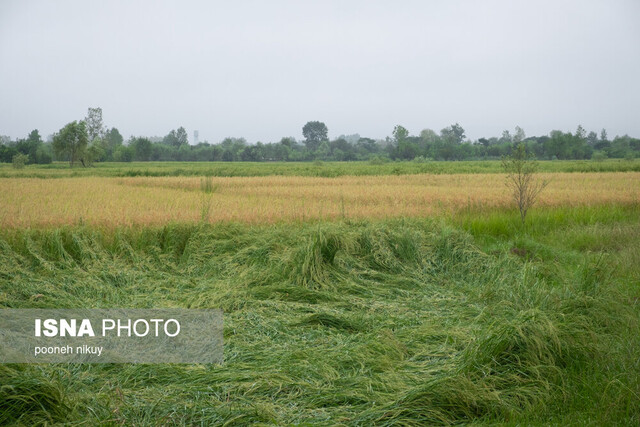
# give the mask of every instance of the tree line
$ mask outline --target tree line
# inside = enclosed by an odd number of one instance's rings
[[[640,140],[626,135],[609,139],[606,130],[588,132],[580,125],[575,132],[550,131],[549,135],[528,137],[522,128],[516,127],[513,132],[505,130],[500,137],[480,138],[471,142],[466,136],[464,128],[457,122],[437,132],[430,129],[423,129],[419,135],[413,135],[401,125],[395,126],[391,135],[383,139],[364,138],[357,134],[340,136],[334,139],[328,138],[328,129],[325,123],[318,121],[307,122],[302,129],[304,139],[299,141],[292,137],[284,137],[277,142],[249,144],[244,138],[228,137],[218,143],[201,142],[194,145],[189,144],[187,131],[182,127],[172,130],[163,137],[132,136],[126,142],[116,127],[104,127],[101,108],[89,108],[87,116],[83,120],[70,122],[44,142],[38,131],[34,130],[25,138],[13,141],[6,137],[0,137],[0,162],[12,162],[16,165],[50,163],[54,161],[67,161],[72,165],[91,166],[94,162],[169,161],[345,161],[370,161],[413,160],[417,161],[438,160],[448,161],[463,160],[499,159],[512,153],[515,147],[522,144],[540,160],[628,158],[640,157]]]

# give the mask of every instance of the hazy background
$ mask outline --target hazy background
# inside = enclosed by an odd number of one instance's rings
[[[553,129],[572,131],[581,123],[588,131],[606,128],[610,136],[626,134],[640,137],[640,1],[276,1],[207,2],[203,1],[0,1],[0,134],[23,138],[36,127],[45,138],[71,121],[84,118],[88,107],[102,107],[105,126],[116,126],[124,136],[163,136],[178,126],[186,127],[191,142],[194,128],[200,130],[200,141],[218,142],[226,136],[245,137],[249,142],[278,140],[285,135],[302,139],[301,127],[310,119],[326,122],[330,137],[354,133],[374,138],[390,135],[396,123],[405,126],[413,136],[425,128],[439,130],[457,121],[466,129],[468,137],[499,136],[503,130],[521,126],[529,136],[546,134]]]

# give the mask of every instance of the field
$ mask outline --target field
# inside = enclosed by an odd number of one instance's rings
[[[0,167],[0,308],[150,308],[155,307],[222,308],[224,312],[225,363],[221,365],[0,365],[0,424],[175,425],[427,425],[468,424],[545,425],[639,425],[640,416],[640,173],[637,162],[542,162],[540,177],[550,182],[523,226],[510,200],[498,162],[255,165],[235,164],[106,164],[90,170],[32,167],[17,171]]]
[[[490,160],[484,161],[438,162],[431,161],[421,162],[258,162],[144,162],[120,163],[97,163],[94,167],[88,168],[76,167],[72,169],[64,161],[46,165],[30,165],[22,169],[13,169],[11,165],[0,163],[0,178],[51,178],[96,176],[107,177],[123,177],[204,176],[231,177],[266,176],[304,176],[332,178],[342,176],[398,175],[413,174],[502,173],[500,161]],[[539,162],[541,172],[640,172],[640,159],[631,160],[610,159],[598,162],[589,160],[543,161]]]
[[[256,224],[316,220],[443,216],[455,216],[462,212],[487,212],[507,209],[512,205],[503,174],[418,174],[414,175],[360,176],[346,176],[333,178],[278,176],[256,177],[158,177],[110,178],[98,177],[49,179],[23,178],[2,180],[3,202],[0,206],[0,225],[8,228],[54,226],[81,224],[100,226],[162,225],[170,221],[185,222],[212,222],[229,221]],[[636,206],[640,201],[640,172],[611,172],[607,173],[544,173],[539,177],[550,182],[539,202],[540,207],[570,207],[607,205]]]

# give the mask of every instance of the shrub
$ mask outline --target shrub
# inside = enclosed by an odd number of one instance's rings
[[[14,155],[12,159],[12,164],[15,169],[23,169],[25,165],[28,161],[28,156],[24,154],[19,153],[15,155]]]

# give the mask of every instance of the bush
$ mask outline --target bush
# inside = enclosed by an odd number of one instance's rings
[[[26,164],[27,164],[28,160],[28,155],[22,154],[18,154],[14,155],[12,159],[12,164],[15,169],[23,169]]]
[[[381,165],[385,163],[389,162],[389,159],[385,157],[378,155],[372,155],[369,160],[369,164],[374,165]]]
[[[599,162],[601,162],[607,159],[608,156],[607,155],[604,151],[597,151],[599,152],[595,152],[592,156],[592,160]]]
[[[36,163],[39,164],[51,164],[52,162],[52,157],[50,153],[45,150],[42,147],[37,149],[36,154]]]

